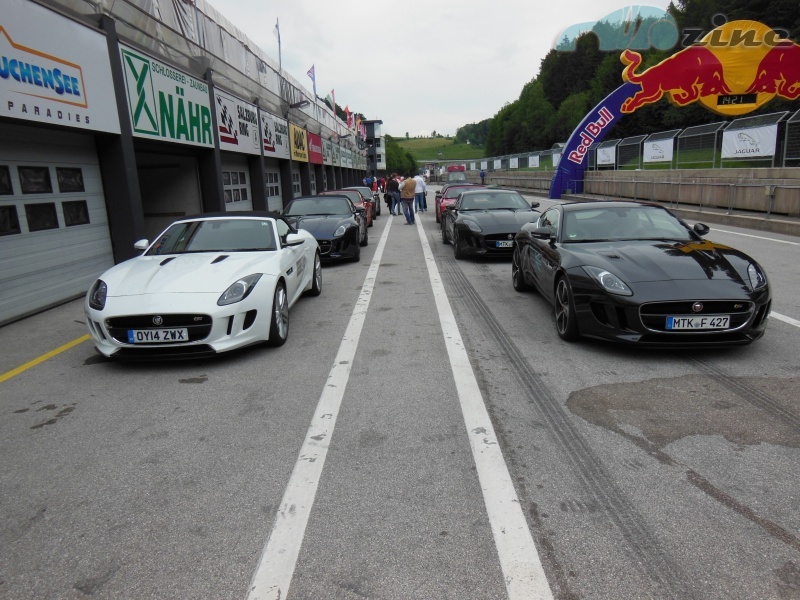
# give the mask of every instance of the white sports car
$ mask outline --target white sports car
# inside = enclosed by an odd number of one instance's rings
[[[172,224],[151,243],[144,239],[134,244],[143,254],[113,267],[101,275],[88,292],[85,301],[88,328],[97,349],[103,355],[116,358],[191,357],[213,354],[261,342],[281,346],[288,337],[289,309],[303,293],[315,296],[321,293],[322,273],[318,243],[310,232],[295,229],[280,216],[272,213],[233,212],[184,218]]]

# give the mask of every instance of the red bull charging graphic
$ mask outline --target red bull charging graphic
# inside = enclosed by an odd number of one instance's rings
[[[619,57],[625,66],[622,76],[624,83],[590,112],[572,134],[563,151],[566,160],[561,161],[551,183],[550,198],[557,199],[566,191],[581,193],[589,148],[602,140],[618,119],[665,97],[676,106],[682,107],[697,103],[718,114],[726,116],[739,116],[753,111],[777,97],[794,100],[800,97],[800,46],[762,23],[746,20],[739,20],[726,23],[714,29],[690,46],[684,48],[650,68],[642,69],[642,54],[626,48]]]

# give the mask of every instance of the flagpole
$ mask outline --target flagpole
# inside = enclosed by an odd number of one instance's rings
[[[279,73],[280,83],[281,99],[283,102],[284,96],[284,80],[282,72],[281,40],[279,25],[279,20],[276,16],[276,21],[275,32],[277,36],[279,55]]]

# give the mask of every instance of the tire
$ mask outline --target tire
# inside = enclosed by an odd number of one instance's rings
[[[353,262],[359,262],[360,260],[360,255],[361,251],[360,250],[360,246],[355,246],[356,250],[353,258]]]
[[[368,236],[369,234],[367,229],[365,229],[364,239],[360,242],[360,246],[367,246],[369,240]],[[368,225],[371,227],[372,225],[373,224]]]
[[[443,244],[447,245],[449,242],[447,235],[447,232],[445,227],[445,223],[441,223],[441,230],[442,240]]]
[[[311,296],[320,296],[322,289],[322,272],[321,261],[319,252],[315,253],[313,272],[312,275],[312,285],[310,289],[306,291],[306,295]]]
[[[555,321],[558,334],[564,341],[576,341],[580,337],[574,303],[573,295],[569,284],[566,278],[562,276],[556,283],[555,300],[554,305],[555,317]]]
[[[276,286],[271,309],[270,326],[268,345],[275,347],[282,346],[288,338],[289,320],[289,313],[288,300],[285,287],[283,283],[279,282]]]
[[[454,250],[454,258],[460,260],[464,258],[464,254],[461,250],[459,244],[457,228],[456,230],[454,226],[453,238],[452,242]]]
[[[518,249],[518,245],[514,251],[512,259],[512,284],[514,289],[518,292],[522,292],[530,290],[530,286],[526,283],[520,267],[520,259]]]

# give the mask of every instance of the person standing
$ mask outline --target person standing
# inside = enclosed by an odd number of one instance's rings
[[[390,211],[392,215],[400,215],[400,197],[399,184],[396,173],[392,173],[391,177],[387,183],[387,190],[391,198],[391,204]]]
[[[479,173],[482,186],[485,182],[486,173],[485,170],[481,169],[480,174]]]
[[[415,198],[416,180],[412,177],[407,177],[400,185],[400,198],[402,203],[404,214],[406,218],[407,224],[411,225],[415,223],[414,209],[413,205]]]
[[[416,174],[413,179],[415,183],[415,194],[414,196],[415,212],[424,212],[426,209],[425,197],[427,191],[427,187],[423,177],[419,174]]]

